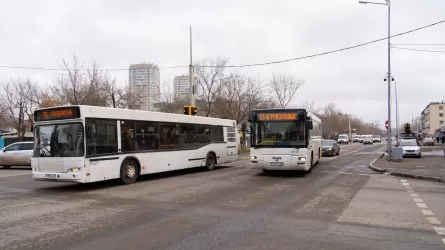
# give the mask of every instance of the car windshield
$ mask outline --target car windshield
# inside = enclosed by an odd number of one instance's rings
[[[401,141],[400,144],[402,146],[418,146],[416,141]]]
[[[273,122],[259,122],[254,124],[255,132],[255,140],[254,142],[255,146],[304,146],[306,141],[305,130],[305,122],[285,122],[281,121],[277,122],[275,121]]]
[[[36,136],[35,141],[36,145],[34,151],[34,157],[79,157],[84,156],[84,138],[83,127],[81,123],[73,123],[69,124],[45,125],[36,126],[35,133]]]
[[[330,140],[323,140],[322,142],[322,146],[333,146],[335,142],[336,141]]]

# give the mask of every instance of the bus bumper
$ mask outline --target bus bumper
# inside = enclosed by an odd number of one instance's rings
[[[33,170],[32,174],[32,178],[37,181],[42,181],[63,182],[67,182],[82,183],[86,183],[86,173],[79,172],[65,173],[58,173],[38,172],[34,172]]]
[[[306,171],[310,168],[309,167],[307,162],[285,162],[281,165],[278,164],[274,162],[271,162],[260,161],[256,162],[252,162],[252,168],[255,169],[279,170],[297,170]]]

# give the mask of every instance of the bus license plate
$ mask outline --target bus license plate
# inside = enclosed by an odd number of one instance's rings
[[[271,166],[275,166],[278,167],[283,166],[283,162],[271,162],[270,164]]]
[[[56,178],[56,174],[46,174],[45,177],[48,178]]]

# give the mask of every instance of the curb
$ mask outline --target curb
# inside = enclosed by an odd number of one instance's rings
[[[368,164],[368,168],[369,168],[374,171],[381,173],[387,172],[387,170],[382,168],[377,167],[373,165],[375,162],[376,161],[382,157],[385,153],[382,153],[379,157],[375,158],[372,162]]]
[[[441,183],[445,182],[445,181],[438,177],[434,177],[426,176],[417,175],[401,173],[393,172],[394,173],[390,173],[390,175],[394,176],[410,178],[417,179],[433,181],[437,182],[441,182]]]

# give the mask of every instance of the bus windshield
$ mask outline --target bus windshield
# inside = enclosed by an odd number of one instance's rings
[[[69,123],[67,124],[41,125],[35,127],[36,143],[33,156],[36,157],[80,157],[84,156],[84,136],[83,127],[81,123]]]
[[[255,136],[253,146],[259,147],[264,146],[264,147],[271,146],[277,147],[284,146],[282,147],[295,146],[306,146],[305,124],[304,122],[294,121],[262,121],[253,124],[254,128]]]

